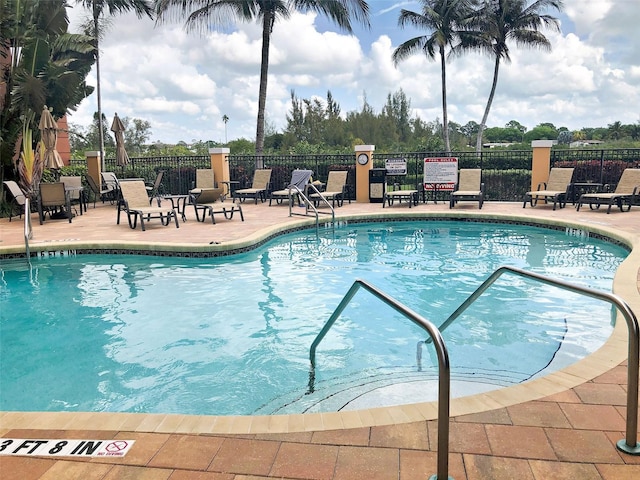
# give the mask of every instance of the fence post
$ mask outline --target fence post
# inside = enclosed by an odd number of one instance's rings
[[[551,148],[554,142],[550,140],[534,140],[532,143],[533,154],[532,155],[531,178],[531,191],[536,190],[539,184],[548,180],[550,169]]]
[[[354,147],[356,159],[356,202],[363,203],[369,203],[369,172],[373,167],[373,152],[375,149],[375,145],[357,145]],[[364,158],[365,154],[367,156],[366,163]]]
[[[99,151],[91,151],[85,152],[87,167],[87,172],[93,179],[98,186],[102,184],[101,173],[101,157]]]
[[[230,194],[230,177],[229,158],[230,148],[210,148],[209,151],[211,166],[214,172],[215,183],[225,185],[227,186],[227,190],[224,194]]]

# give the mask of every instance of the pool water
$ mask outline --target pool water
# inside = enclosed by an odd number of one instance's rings
[[[103,411],[226,415],[231,414],[285,413],[358,408],[357,398],[378,394],[376,402],[406,403],[421,400],[414,395],[402,395],[406,385],[433,382],[437,368],[433,346],[424,347],[421,372],[416,366],[416,346],[427,334],[361,289],[317,350],[316,391],[307,396],[310,344],[357,277],[366,280],[439,326],[498,266],[508,265],[609,292],[616,269],[628,253],[623,247],[594,238],[530,226],[483,223],[426,221],[349,225],[318,239],[313,231],[284,235],[249,253],[210,259],[112,255],[84,255],[35,260],[30,270],[24,263],[2,262],[0,290],[0,411]],[[516,277],[504,276],[442,334],[449,351],[454,382],[488,384],[496,387],[518,383],[574,362],[600,347],[611,333],[614,313],[608,304]]]

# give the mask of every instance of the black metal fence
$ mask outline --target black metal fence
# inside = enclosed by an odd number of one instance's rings
[[[229,155],[230,179],[239,182],[239,188],[250,186],[256,166],[272,169],[271,188],[275,190],[284,188],[291,178],[291,172],[296,169],[308,169],[314,171],[314,179],[326,181],[330,170],[347,170],[351,196],[355,198],[355,154],[339,155],[272,155],[259,157],[251,155]],[[487,200],[496,201],[521,201],[524,193],[530,189],[532,151],[496,150],[487,150],[478,155],[474,152],[455,152],[459,168],[482,168]],[[614,188],[624,168],[640,168],[640,149],[569,149],[551,151],[551,167],[575,167],[574,181],[599,183]],[[145,178],[151,184],[160,170],[164,171],[161,192],[185,194],[194,185],[196,169],[210,167],[210,157],[206,155],[183,157],[171,156],[144,158],[132,158],[126,167],[115,166],[115,159],[105,159],[105,170],[114,172],[122,178],[133,177]],[[373,164],[374,168],[384,168],[386,158],[404,158],[407,164],[407,175],[388,177],[388,182],[419,189],[422,184],[424,158],[445,156],[445,152],[397,152],[380,154],[374,152]],[[82,167],[85,161],[74,161],[71,166]]]

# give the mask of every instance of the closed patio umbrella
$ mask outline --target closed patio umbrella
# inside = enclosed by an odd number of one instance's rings
[[[129,158],[127,153],[125,149],[124,140],[124,134],[125,128],[122,122],[116,112],[112,124],[111,129],[114,133],[116,142],[116,164],[119,166],[126,166],[129,162]]]
[[[45,104],[39,124],[39,128],[41,132],[41,137],[45,147],[43,163],[45,168],[54,169],[58,169],[63,168],[64,164],[60,155],[56,149],[57,139],[57,133],[58,127],[56,122]]]

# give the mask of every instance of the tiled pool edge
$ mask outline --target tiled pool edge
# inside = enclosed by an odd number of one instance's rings
[[[347,412],[278,416],[230,417],[81,412],[75,413],[17,412],[0,412],[0,429],[67,430],[123,430],[141,432],[242,434],[299,432],[377,426],[435,419],[437,415],[437,403],[430,402]],[[481,412],[533,400],[564,391],[594,378],[626,360],[627,331],[625,321],[618,321],[612,335],[601,349],[574,365],[539,379],[492,392],[451,400],[451,416]],[[361,214],[336,217],[341,221],[435,220],[454,219],[492,221],[503,223],[517,223],[563,229],[567,227],[585,230],[609,238],[632,249],[628,257],[619,268],[614,279],[614,292],[626,300],[634,311],[640,311],[640,295],[637,288],[639,256],[638,240],[635,236],[609,228],[543,218],[506,214],[488,214],[458,212],[447,215],[432,213],[385,213],[378,214]],[[240,241],[214,247],[242,244],[242,248],[254,248],[281,233],[308,227],[308,220],[277,227],[269,227]],[[136,247],[137,252],[150,246],[141,242]],[[131,245],[124,242],[109,242],[110,245]],[[71,245],[60,242],[62,249],[71,249]],[[79,243],[74,248],[82,249]]]

